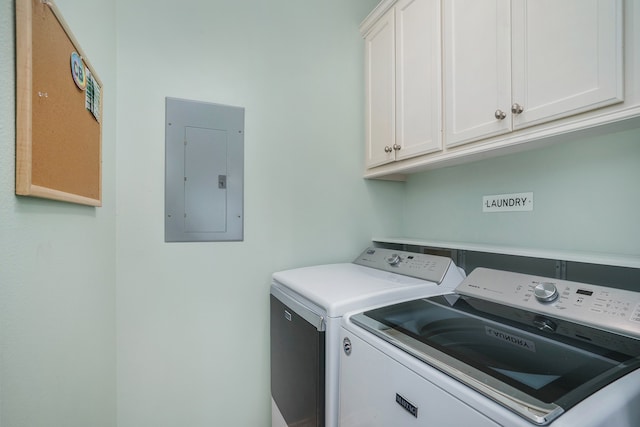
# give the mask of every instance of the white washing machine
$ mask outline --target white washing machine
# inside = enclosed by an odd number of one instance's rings
[[[347,263],[315,266],[274,273],[271,288],[271,371],[272,427],[293,426],[338,427],[338,403],[339,355],[343,346],[339,336],[341,316],[351,311],[450,292],[463,280],[464,274],[449,258],[423,254],[368,247],[353,263]]]
[[[471,426],[478,427],[531,427],[537,425],[550,425],[554,427],[640,427],[640,293],[605,287],[488,269],[477,268],[452,293],[394,304],[344,316],[340,335],[344,348],[341,354],[339,421],[341,427]]]

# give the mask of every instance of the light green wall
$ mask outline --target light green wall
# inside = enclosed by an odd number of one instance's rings
[[[118,4],[118,140],[117,163],[118,213],[118,427],[269,426],[270,420],[268,297],[272,271],[317,263],[349,261],[369,243],[372,235],[400,232],[399,207],[402,203],[402,184],[363,181],[363,47],[357,25],[377,3],[371,0],[288,1],[283,0],[195,1],[122,0]],[[166,96],[245,107],[245,241],[234,243],[164,243],[164,102]]]
[[[14,196],[15,121],[13,0],[0,0],[0,9],[0,220],[0,426],[130,426],[269,425],[268,291],[270,274],[277,269],[352,259],[369,241],[371,234],[399,234],[398,208],[402,200],[401,185],[361,180],[363,127],[362,43],[356,27],[376,2],[371,0],[318,2],[252,1],[179,2],[137,1],[108,2],[61,0],[56,2],[105,83],[103,134],[103,208],[94,208]],[[165,95],[246,106],[245,242],[235,243],[164,244],[163,237],[164,100]]]
[[[640,130],[635,129],[600,136],[586,137],[540,149],[433,171],[411,176],[406,185],[406,198],[403,235],[417,238],[512,246],[549,250],[604,253],[640,256]],[[524,192],[534,191],[534,212],[483,213],[481,203],[484,195]]]
[[[115,426],[124,427],[266,426],[269,419],[268,291],[270,274],[275,270],[311,264],[349,260],[369,242],[370,237],[383,235],[571,250],[639,254],[639,131],[632,131],[576,141],[534,151],[415,175],[405,184],[363,180],[363,115],[362,44],[357,25],[374,6],[376,0],[326,0],[315,2],[272,0],[214,1],[124,0],[113,2],[62,0],[57,2],[105,84],[105,109],[103,142],[104,206],[97,209],[14,196],[14,89],[13,0],[0,0],[0,201],[0,426]],[[164,98],[168,96],[246,107],[245,166],[245,242],[230,243],[163,243],[164,165]],[[536,203],[534,213],[482,214],[480,204],[482,195],[534,190]]]
[[[115,8],[113,3],[95,0],[60,0],[56,2],[104,83],[103,172],[103,208],[93,208],[53,201],[15,196],[15,55],[14,0],[0,0],[0,427],[113,427],[115,423],[116,354],[115,349],[115,121]]]

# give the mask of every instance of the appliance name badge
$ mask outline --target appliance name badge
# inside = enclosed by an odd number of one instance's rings
[[[396,394],[396,403],[397,403],[408,412],[416,418],[418,417],[418,407],[412,404],[402,396],[397,393]]]
[[[485,325],[486,334],[492,337],[509,343],[530,351],[532,352],[536,352],[535,344],[533,341],[522,338],[493,328]]]

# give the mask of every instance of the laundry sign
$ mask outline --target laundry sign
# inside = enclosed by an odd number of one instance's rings
[[[527,192],[525,193],[519,193],[495,195],[483,196],[482,207],[483,212],[496,212],[519,211],[533,211],[534,201],[533,192]]]

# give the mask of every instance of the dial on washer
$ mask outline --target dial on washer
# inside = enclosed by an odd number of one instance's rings
[[[548,282],[542,282],[537,284],[534,288],[534,294],[537,300],[541,302],[551,302],[558,298],[559,294],[556,287],[554,283]]]
[[[392,254],[391,256],[387,258],[387,263],[391,266],[397,266],[402,260],[402,258],[397,254]]]

